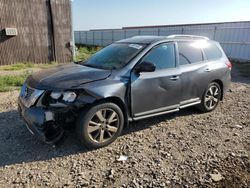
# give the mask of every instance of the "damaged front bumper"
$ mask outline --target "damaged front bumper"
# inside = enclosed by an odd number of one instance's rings
[[[56,112],[51,110],[46,109],[42,107],[37,107],[35,106],[27,108],[22,102],[22,101],[19,97],[18,104],[18,110],[20,115],[25,122],[28,129],[32,134],[36,135],[42,140],[47,143],[53,143],[58,141],[63,135],[64,130],[63,129],[59,122],[55,121]],[[63,116],[63,114],[60,115]]]
[[[70,128],[74,126],[78,115],[79,110],[83,108],[86,104],[94,101],[94,98],[89,96],[84,93],[86,92],[81,92],[73,102],[67,101],[62,97],[59,99],[53,99],[51,96],[51,91],[41,90],[33,88],[29,86],[26,83],[22,86],[20,94],[18,98],[18,110],[21,117],[25,122],[28,129],[31,133],[38,136],[39,138],[47,143],[53,143],[58,141],[63,135],[64,131],[66,127]]]

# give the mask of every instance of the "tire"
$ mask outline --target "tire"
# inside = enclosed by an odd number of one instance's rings
[[[80,112],[77,123],[76,130],[78,138],[81,144],[86,147],[90,149],[95,149],[103,147],[108,145],[115,141],[121,133],[123,129],[124,123],[124,116],[122,110],[116,104],[108,102],[103,102],[92,105],[88,108]]]
[[[199,109],[203,112],[209,112],[215,110],[219,103],[221,98],[222,92],[221,88],[219,84],[215,82],[213,82],[209,84],[207,88],[203,94],[201,103],[198,106]]]

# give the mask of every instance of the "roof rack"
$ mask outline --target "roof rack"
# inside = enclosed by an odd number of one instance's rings
[[[195,35],[170,35],[166,37],[169,38],[189,38],[202,39],[209,40],[209,38],[207,37]]]

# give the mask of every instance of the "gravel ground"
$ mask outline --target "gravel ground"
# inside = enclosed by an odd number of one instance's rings
[[[210,113],[203,114],[193,108],[189,108],[176,113],[136,122],[127,127],[117,141],[107,147],[91,151],[80,147],[72,130],[67,131],[64,139],[56,146],[44,144],[32,136],[26,129],[23,122],[18,118],[16,99],[18,95],[17,90],[0,94],[0,187],[101,187],[250,187],[250,83],[250,79],[243,79],[237,78],[232,84],[231,89],[227,94],[216,110]],[[127,160],[120,161],[120,157]]]

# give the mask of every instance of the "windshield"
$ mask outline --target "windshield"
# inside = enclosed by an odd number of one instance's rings
[[[115,43],[106,47],[95,54],[89,59],[83,63],[82,64],[82,65],[101,69],[109,69],[107,70],[114,69],[118,69],[123,67],[142,50],[144,46],[143,45],[135,44],[119,43]]]

